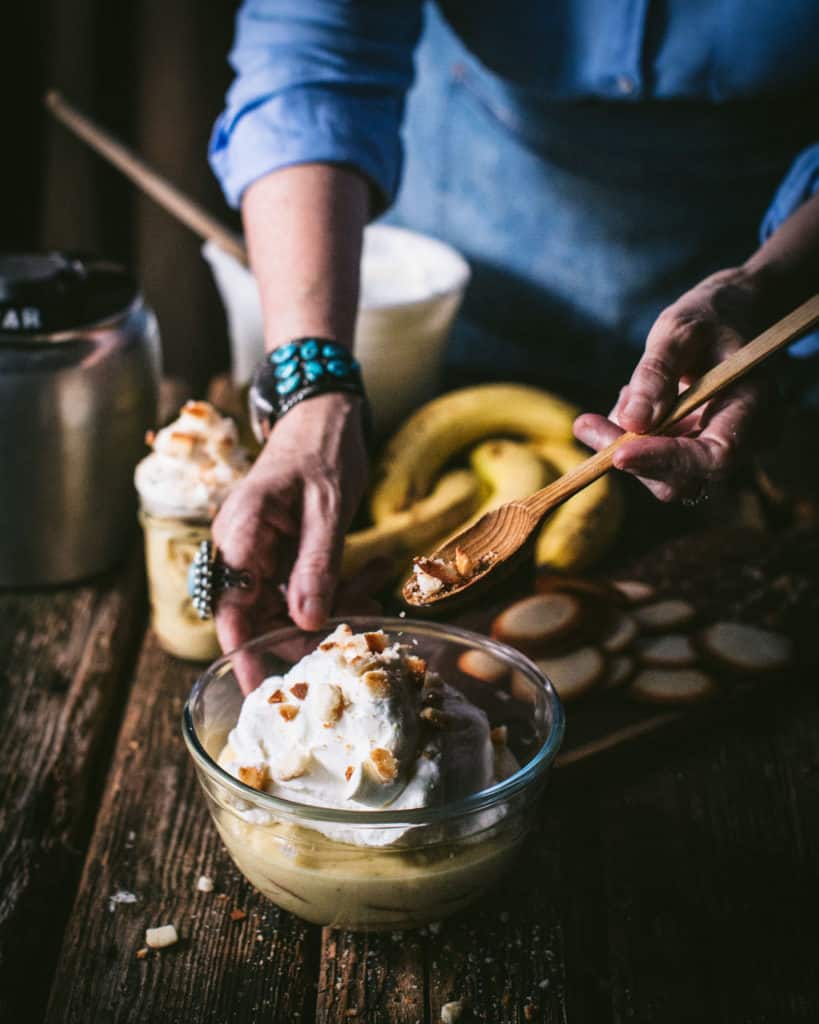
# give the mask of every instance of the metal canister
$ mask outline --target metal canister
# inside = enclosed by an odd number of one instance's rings
[[[43,254],[0,254],[0,586],[30,586],[63,583],[89,577],[110,567],[122,557],[132,534],[136,501],[132,481],[134,467],[144,452],[144,431],[155,424],[160,366],[159,333],[155,316],[145,302],[134,279],[119,265],[75,254],[54,252]]]

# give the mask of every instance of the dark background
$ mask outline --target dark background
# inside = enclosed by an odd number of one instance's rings
[[[0,212],[0,248],[16,250],[55,248],[82,249],[127,263],[135,272],[160,319],[166,372],[185,377],[199,392],[211,374],[227,366],[228,355],[224,314],[197,238],[149,200],[44,111],[41,98],[50,87],[60,89],[65,97],[98,121],[219,218],[237,229],[238,216],[228,208],[206,159],[207,140],[233,74],[227,62],[237,0],[18,0],[0,7],[0,76],[2,120]]]

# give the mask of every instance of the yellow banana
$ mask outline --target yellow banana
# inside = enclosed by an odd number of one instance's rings
[[[427,494],[439,470],[455,453],[485,438],[503,434],[516,435],[536,441],[571,441],[572,423],[578,412],[573,406],[545,391],[518,384],[488,384],[466,388],[446,394],[426,404],[408,419],[389,442],[376,472],[376,480],[371,499],[372,520],[378,524],[391,516],[407,509]]]
[[[453,532],[452,536],[470,527],[482,516],[508,502],[525,498],[554,478],[556,474],[551,466],[546,464],[535,452],[524,444],[506,439],[490,439],[476,446],[470,453],[470,464],[479,479],[488,491],[488,495],[473,514]]]
[[[400,560],[402,566],[407,557],[429,548],[437,538],[451,530],[474,510],[481,498],[481,486],[475,474],[468,469],[457,469],[442,475],[430,495],[417,502],[409,509],[384,519],[381,523],[348,534],[345,540],[341,572],[342,578],[349,578],[375,557],[383,556]]]
[[[601,557],[615,539],[623,520],[624,504],[621,488],[612,475],[608,474],[589,485],[561,506],[547,519],[536,540],[535,560],[538,567],[547,567],[561,571],[579,571],[587,568]],[[534,451],[561,474],[566,472],[587,458],[587,453],[575,444],[545,442],[531,445]]]

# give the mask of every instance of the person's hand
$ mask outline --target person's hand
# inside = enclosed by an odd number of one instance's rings
[[[608,419],[596,414],[583,414],[574,422],[575,437],[597,451],[625,432],[646,433],[659,424],[682,389],[751,339],[764,324],[759,323],[759,295],[742,270],[726,270],[710,276],[661,313],[648,335],[644,352]],[[695,500],[707,493],[709,485],[725,478],[734,466],[762,412],[768,405],[772,390],[766,378],[752,375],[725,391],[677,424],[668,436],[646,438],[624,443],[613,456],[614,466],[638,477],[659,500]]]
[[[223,650],[231,650],[252,637],[288,622],[288,616],[303,629],[318,629],[334,608],[343,538],[366,486],[367,456],[362,427],[360,399],[339,392],[306,400],[289,411],[275,426],[249,474],[229,495],[213,524],[213,538],[227,566],[250,571],[252,582],[249,589],[229,588],[219,599],[215,613],[217,633]],[[364,594],[353,586],[346,596],[355,598],[355,610],[361,610]]]

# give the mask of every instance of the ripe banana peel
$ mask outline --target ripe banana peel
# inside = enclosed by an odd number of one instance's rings
[[[616,537],[623,520],[624,506],[622,491],[617,481],[609,474],[593,482],[558,508],[546,521],[536,539],[535,560],[539,568],[547,567],[564,572],[585,570],[604,554]],[[575,444],[540,442],[532,445],[533,450],[560,474],[567,472],[586,458],[588,453]]]
[[[438,537],[451,531],[471,513],[480,501],[482,490],[477,474],[467,469],[456,469],[442,475],[429,495],[417,502],[407,510],[386,518],[381,523],[348,534],[345,540],[342,561],[341,576],[346,579],[360,571],[368,562],[377,557],[389,557],[402,565],[411,556],[431,547]]]
[[[518,384],[485,384],[461,389],[444,395],[426,404],[409,418],[391,439],[376,471],[376,480],[371,499],[372,520],[377,524],[409,508],[428,493],[441,467],[456,453],[481,440],[499,435],[517,435],[529,440],[541,442],[571,442],[572,424],[578,412],[572,405],[542,390]]]
[[[486,500],[494,508],[508,501],[527,496],[544,485],[547,470],[539,456],[525,444],[496,437],[483,442],[472,449],[469,458],[470,465],[480,480],[487,485],[491,496]]]
[[[533,450],[523,443],[502,439],[490,439],[476,446],[470,453],[470,465],[488,493],[471,517],[461,524],[451,536],[455,536],[475,523],[485,514],[508,502],[525,498],[555,478],[557,474]]]

